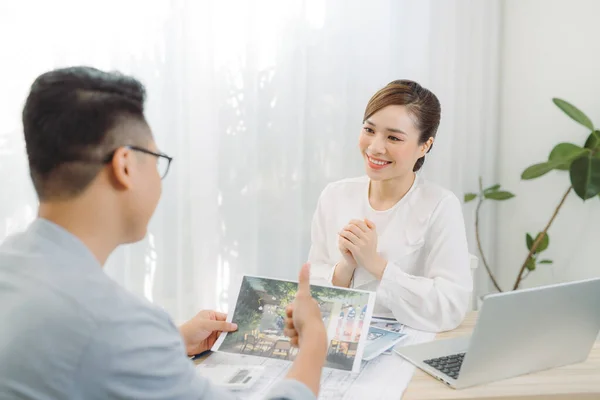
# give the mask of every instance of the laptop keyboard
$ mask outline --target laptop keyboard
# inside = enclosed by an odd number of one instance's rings
[[[447,375],[454,379],[458,378],[460,369],[465,355],[465,353],[456,354],[432,359],[425,360],[424,363],[425,363]]]

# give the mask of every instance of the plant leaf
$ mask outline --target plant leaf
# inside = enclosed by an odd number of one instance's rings
[[[584,201],[599,194],[600,192],[600,158],[594,157],[589,153],[581,156],[573,161],[570,168],[570,173],[571,183],[577,195]]]
[[[466,193],[464,196],[464,202],[467,203],[477,198],[477,194],[473,193]]]
[[[554,147],[549,156],[549,161],[554,162],[558,164],[554,169],[563,170],[569,170],[570,165],[573,160],[581,155],[587,151],[589,151],[576,145],[571,143],[560,143]]]
[[[547,249],[549,245],[549,235],[546,233],[543,239],[542,239],[535,252],[536,254],[541,252]],[[541,232],[536,236],[536,241],[538,238],[542,233]]]
[[[527,168],[521,175],[521,179],[526,180],[537,178],[549,172],[557,167],[562,162],[551,161],[535,164]]]
[[[535,260],[534,259],[530,257],[527,261],[526,264],[526,268],[530,271],[531,271],[535,270],[536,266]]]
[[[551,260],[546,259],[539,261],[538,264],[551,264],[554,262]]]
[[[584,147],[591,150],[595,149],[599,147],[600,147],[600,130],[596,130],[592,132],[591,132],[586,141]]]
[[[516,196],[512,193],[507,191],[493,191],[495,192],[484,193],[484,197],[487,199],[496,200],[506,200]]]
[[[531,250],[532,244],[533,246],[533,241],[534,241],[532,237],[528,232],[526,235],[526,243],[528,250]]]
[[[591,130],[594,130],[594,127],[590,119],[581,111],[576,107],[568,102],[558,98],[553,98],[553,103],[557,106],[570,117],[577,122],[585,126]]]
[[[600,146],[600,131],[596,130],[591,133],[588,137],[585,143],[584,147],[588,149],[592,150]]]
[[[485,189],[484,192],[485,193],[496,191],[500,188],[501,185],[499,184],[495,184],[497,185],[494,185]]]

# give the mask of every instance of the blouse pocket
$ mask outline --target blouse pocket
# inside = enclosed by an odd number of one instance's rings
[[[414,219],[406,224],[406,228],[397,238],[387,238],[391,241],[385,244],[383,248],[385,249],[387,254],[382,254],[383,257],[394,264],[403,271],[412,275],[423,275],[423,268],[420,264],[421,255],[424,247],[427,228],[427,221],[419,221]]]
[[[407,230],[400,237],[392,238],[386,238],[390,241],[387,243],[381,243],[380,250],[381,248],[380,255],[391,262],[399,262],[404,263],[409,260],[416,259],[420,253],[425,243],[425,236],[416,234]]]

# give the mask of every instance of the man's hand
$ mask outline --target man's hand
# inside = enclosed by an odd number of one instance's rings
[[[203,310],[180,327],[180,332],[184,340],[186,347],[187,354],[192,355],[199,354],[211,348],[216,341],[221,332],[231,332],[237,330],[237,325],[232,323],[226,322],[226,314],[213,311]]]
[[[381,279],[387,263],[384,259],[377,254],[377,234],[375,224],[366,219],[364,221],[358,220],[351,220],[339,234],[340,245],[349,250],[357,263],[366,269],[378,279]]]
[[[284,334],[289,337],[292,345],[301,348],[304,338],[311,336],[311,338],[324,343],[326,349],[326,343],[327,337],[319,306],[315,299],[311,297],[309,284],[310,268],[308,264],[305,264],[300,271],[298,289],[293,303],[286,308],[286,316]]]
[[[311,296],[309,282],[309,265],[305,264],[302,268],[300,273],[297,293],[294,302],[287,307],[284,333],[291,338],[291,344],[299,347],[298,353],[286,377],[303,383],[318,397],[322,368],[325,361],[328,346],[326,329],[321,318],[321,314],[318,304]]]

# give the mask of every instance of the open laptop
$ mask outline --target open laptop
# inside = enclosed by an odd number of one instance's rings
[[[600,331],[600,278],[494,294],[485,297],[472,335],[407,346],[395,346],[394,351],[421,369],[449,386],[458,389],[583,361],[587,358]]]

